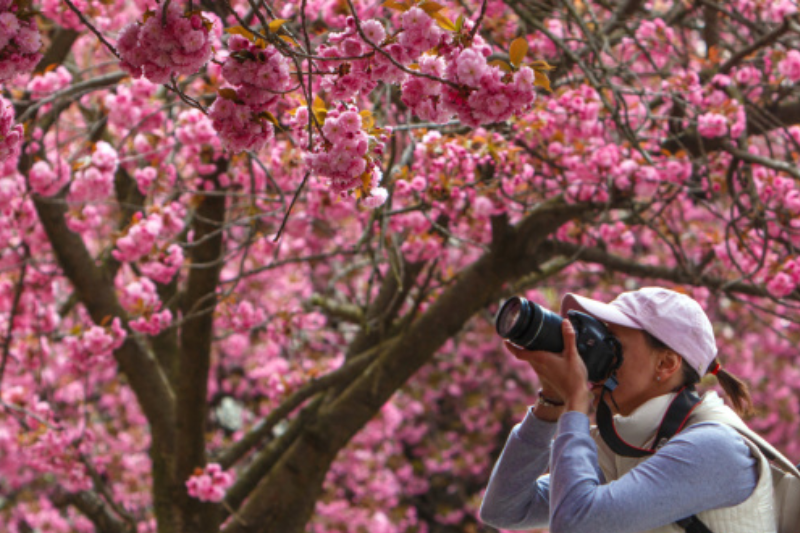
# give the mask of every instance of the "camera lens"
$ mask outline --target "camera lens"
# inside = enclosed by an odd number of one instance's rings
[[[514,297],[507,301],[502,307],[498,314],[496,322],[496,328],[498,333],[501,337],[508,338],[519,322],[522,315],[522,303],[519,298]]]
[[[530,350],[540,350],[558,352],[563,351],[563,341],[561,333],[561,317],[537,304],[530,302],[522,297],[515,296],[506,301],[501,308],[496,318],[496,330],[500,336]]]

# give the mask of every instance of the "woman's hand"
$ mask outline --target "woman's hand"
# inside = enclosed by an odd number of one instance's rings
[[[544,396],[551,399],[565,402],[567,410],[572,410],[588,413],[592,398],[588,386],[588,374],[585,366],[577,351],[574,328],[569,320],[562,320],[562,332],[564,340],[564,350],[561,355],[543,351],[529,351],[506,341],[506,348],[518,359],[528,362],[537,374],[542,384]]]

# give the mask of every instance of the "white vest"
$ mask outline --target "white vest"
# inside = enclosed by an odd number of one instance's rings
[[[772,480],[769,463],[755,444],[744,438],[758,464],[759,480],[754,492],[739,505],[701,512],[696,516],[714,533],[776,533]],[[617,431],[624,440],[635,446],[651,448],[661,419],[675,394],[673,393],[651,399],[627,417],[616,416],[614,420]],[[597,428],[593,426],[591,434],[598,448],[599,465],[607,482],[618,479],[649,457],[637,458],[617,456],[604,442]],[[747,426],[713,391],[704,395],[703,400],[694,410],[689,420],[688,425],[711,420],[722,422],[735,428]],[[650,530],[645,533],[685,533],[683,528],[674,523]]]

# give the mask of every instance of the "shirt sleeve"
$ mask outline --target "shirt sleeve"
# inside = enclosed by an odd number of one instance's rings
[[[557,427],[556,423],[538,420],[530,409],[524,420],[512,429],[501,455],[492,472],[480,511],[480,518],[484,523],[500,529],[526,529],[547,527],[549,522],[549,476],[544,474],[549,466],[551,443]]]
[[[597,448],[590,434],[588,416],[578,412],[569,412],[561,416],[552,449],[550,485],[550,528],[552,533],[632,533],[660,527],[706,510],[737,505],[751,495],[758,482],[757,462],[740,436],[732,429],[720,423],[710,422],[693,425],[674,437],[654,455],[617,480],[604,484],[598,472]]]

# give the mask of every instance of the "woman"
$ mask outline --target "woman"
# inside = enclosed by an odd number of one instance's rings
[[[574,330],[569,320],[563,320],[564,353],[558,354],[525,350],[507,342],[507,348],[514,356],[529,363],[540,378],[539,399],[521,423],[514,428],[493,471],[481,509],[481,520],[500,529],[549,528],[554,533],[684,532],[687,518],[694,517],[688,531],[710,531],[714,533],[771,533],[775,531],[770,473],[767,462],[759,450],[731,428],[744,424],[714,393],[707,393],[693,409],[682,430],[668,440],[654,441],[666,412],[685,387],[692,388],[706,372],[715,373],[739,414],[752,408],[746,386],[720,368],[712,326],[700,305],[688,296],[662,288],[645,288],[623,294],[609,304],[570,294],[563,299],[561,314],[574,309],[603,321],[622,346],[623,361],[615,376],[619,386],[587,385],[587,370],[577,351]],[[642,450],[643,457],[632,457],[607,442],[597,429],[590,427],[588,413],[602,401],[613,414],[612,434],[632,450]]]

